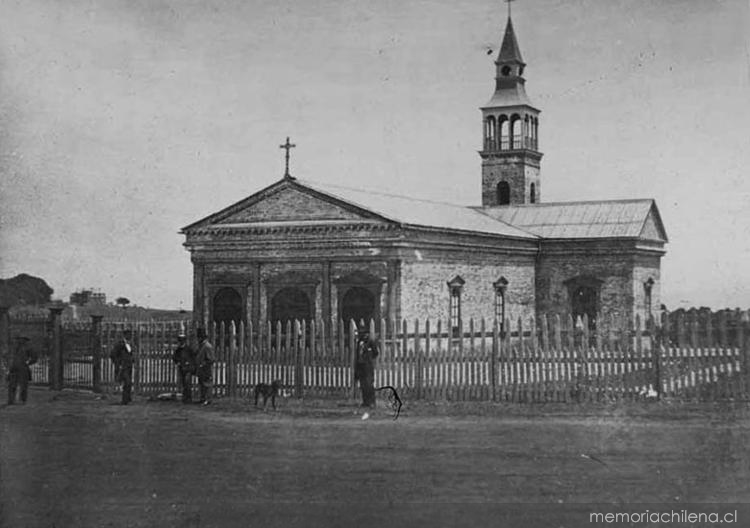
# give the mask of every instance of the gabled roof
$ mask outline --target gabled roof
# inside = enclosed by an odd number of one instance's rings
[[[491,217],[509,223],[546,239],[638,238],[647,238],[667,242],[668,240],[662,221],[654,200],[650,199],[545,203],[476,208]]]
[[[547,203],[490,207],[473,207],[419,199],[376,191],[308,181],[286,177],[281,180],[236,203],[183,228],[183,233],[196,228],[215,227],[220,228],[277,225],[302,225],[362,222],[388,222],[408,227],[467,232],[530,240],[543,239],[590,239],[635,238],[667,242],[667,236],[655,202],[650,199]]]
[[[424,200],[392,194],[329,184],[314,183],[309,181],[299,180],[300,184],[369,211],[391,221],[412,226],[485,233],[517,238],[534,239],[538,237],[503,221],[490,218],[470,207],[442,202]]]
[[[228,225],[226,220],[241,215],[243,211],[283,191],[294,190],[355,213],[362,219],[377,219],[406,226],[479,233],[515,238],[534,240],[537,236],[499,220],[494,219],[470,207],[440,202],[423,200],[368,190],[301,180],[289,177],[283,179],[240,201],[183,228],[183,232],[196,228],[215,225],[219,227],[260,224],[262,222],[252,221],[244,224],[233,221]],[[290,223],[301,221],[290,217]]]

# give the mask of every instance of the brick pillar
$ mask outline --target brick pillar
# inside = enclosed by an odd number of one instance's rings
[[[260,330],[261,314],[261,263],[255,263],[252,269],[252,321],[255,326],[256,332]]]
[[[101,323],[104,316],[98,315],[91,315],[91,330],[90,341],[92,360],[92,388],[95,393],[101,392],[101,353],[102,349],[101,342]]]
[[[63,365],[62,342],[62,328],[61,315],[63,311],[63,307],[52,307],[50,310],[50,322],[52,333],[52,341],[50,349],[50,362],[49,381],[51,390],[62,390],[63,384]]]
[[[331,261],[324,261],[322,269],[322,312],[319,317],[325,322],[330,322],[332,310],[331,287]]]
[[[2,375],[4,380],[5,371],[7,371],[10,351],[10,324],[9,307],[5,306],[0,306],[0,375]]]

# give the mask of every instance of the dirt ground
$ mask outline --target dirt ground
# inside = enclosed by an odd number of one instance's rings
[[[620,407],[594,407],[408,403],[395,422],[389,409],[381,407],[369,421],[361,420],[355,403],[343,400],[281,401],[278,411],[261,412],[248,403],[217,402],[208,407],[139,399],[129,406],[118,406],[114,397],[33,389],[28,404],[0,407],[0,526],[28,527],[389,526],[581,526],[591,504],[743,502],[750,498],[750,413],[747,406],[654,404]]]

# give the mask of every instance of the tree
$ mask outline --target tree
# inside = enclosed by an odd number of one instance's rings
[[[125,307],[130,304],[130,300],[128,298],[124,297],[118,297],[116,300],[116,304],[122,306],[123,308],[127,308]]]
[[[21,305],[38,305],[50,302],[53,290],[43,279],[23,273],[9,279],[0,279],[0,305],[10,306]]]

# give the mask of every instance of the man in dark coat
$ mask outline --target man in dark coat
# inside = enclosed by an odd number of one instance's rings
[[[210,405],[210,394],[212,382],[212,367],[214,360],[214,354],[213,347],[207,339],[206,330],[199,327],[196,331],[196,335],[198,343],[198,348],[195,359],[196,367],[196,373],[200,389],[200,398],[203,405]]]
[[[374,384],[374,376],[375,360],[379,354],[379,350],[377,344],[370,338],[369,331],[365,328],[360,328],[357,333],[357,355],[355,369],[355,380],[359,381],[362,395],[362,406],[368,408],[375,408],[376,402]],[[369,418],[369,413],[365,413],[363,419]]]
[[[122,405],[128,405],[132,400],[132,396],[134,353],[134,346],[132,342],[132,331],[128,329],[123,331],[122,338],[116,343],[111,352],[110,357],[114,365],[115,371],[115,380],[122,385]]]
[[[9,370],[7,375],[8,391],[8,405],[14,405],[17,391],[20,387],[20,398],[22,403],[25,404],[27,400],[29,382],[31,378],[31,372],[29,366],[35,363],[37,359],[35,355],[29,346],[29,338],[21,336],[16,336],[9,360]]]
[[[182,389],[182,401],[186,404],[192,402],[192,376],[196,373],[195,352],[187,343],[185,334],[181,333],[178,337],[178,345],[173,354],[173,360],[177,366]]]

